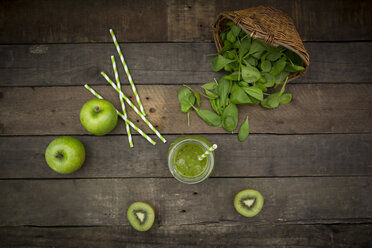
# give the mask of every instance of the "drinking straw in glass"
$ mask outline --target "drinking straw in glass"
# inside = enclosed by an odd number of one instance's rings
[[[199,160],[203,160],[204,159],[212,152],[217,149],[217,144],[215,144],[213,145],[207,149],[207,151],[205,153],[198,157]]]

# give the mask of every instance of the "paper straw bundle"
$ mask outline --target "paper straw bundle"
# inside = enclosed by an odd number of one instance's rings
[[[122,91],[120,91],[110,78],[103,72],[101,72],[101,74],[110,84],[119,94],[127,103],[141,118],[149,127],[165,144],[166,140],[164,138],[156,129],[148,120],[138,109],[129,99],[130,98],[126,97]]]
[[[156,129],[145,116],[146,115],[142,104],[127,65],[125,61],[119,45],[112,29],[110,29],[110,33],[121,61],[132,90],[134,94],[136,100],[140,109],[137,108],[125,95],[122,91],[121,85],[114,56],[111,56],[111,60],[114,73],[115,77],[116,84],[103,72],[100,73],[119,94],[122,112],[121,112],[116,109],[117,114],[124,120],[126,127],[127,134],[130,147],[133,147],[133,143],[130,129],[130,125],[134,129],[153,145],[157,143],[153,140],[133,123],[128,119],[125,103],[126,102],[156,135],[165,143],[166,141],[165,139]],[[88,90],[95,96],[100,99],[104,98],[100,95],[92,88],[86,84],[83,86]]]
[[[154,145],[157,143],[153,140],[145,133],[133,123],[129,120],[122,114],[116,109],[117,114],[128,124],[139,133],[152,144]],[[99,99],[105,99],[100,95],[87,84],[85,84],[84,87],[88,90],[95,96]]]

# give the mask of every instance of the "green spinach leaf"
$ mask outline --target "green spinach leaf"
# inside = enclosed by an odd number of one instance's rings
[[[178,92],[178,99],[180,103],[181,111],[185,113],[187,113],[190,109],[195,103],[195,97],[190,89],[183,87]]]
[[[219,112],[219,109],[218,108],[216,99],[209,99],[212,109],[217,113]]]
[[[237,62],[235,62],[231,64],[230,63],[232,70],[236,71],[239,71],[239,63]]]
[[[301,66],[289,63],[285,68],[286,71],[291,72],[298,72],[303,71],[306,69],[302,66]]]
[[[264,72],[270,72],[272,65],[271,67],[271,62],[266,60],[262,60],[260,64],[261,70]]]
[[[226,33],[228,32],[224,31],[220,33],[220,37],[222,42],[224,42],[226,39]]]
[[[241,46],[240,44],[238,55],[239,53],[239,59],[241,60],[248,52],[250,48],[251,44],[251,40],[250,38],[246,38],[241,41]]]
[[[280,91],[272,94],[267,97],[261,102],[261,106],[265,108],[272,109],[278,107],[280,103],[280,99],[284,92],[286,84],[288,80],[288,78],[287,78],[282,87]]]
[[[261,103],[260,102],[259,100],[254,98],[250,96],[247,96],[251,99],[252,103],[252,104],[250,105],[255,106]]]
[[[209,90],[213,90],[217,88],[218,84],[215,82],[208,82],[210,83],[206,83],[201,86],[203,89]]]
[[[224,75],[223,78],[229,80],[233,81],[237,81],[242,77],[238,74],[241,74],[237,71],[234,72],[228,75]]]
[[[224,66],[229,64],[235,61],[235,60],[225,58],[224,56],[218,55],[218,56],[211,60],[211,65],[212,69],[216,72],[220,71]]]
[[[286,65],[286,57],[283,57],[281,58],[277,61],[275,62],[273,67],[272,68],[270,72],[271,75],[275,76],[279,74],[281,72],[282,72]]]
[[[255,58],[251,56],[248,57],[248,58],[244,60],[244,61],[246,65],[250,65],[254,67],[256,67],[258,64],[258,60]]]
[[[224,78],[222,78],[219,80],[218,87],[216,90],[217,91],[220,98],[220,105],[219,107],[224,109],[227,104],[227,98],[229,93],[230,87],[230,81]]]
[[[244,81],[239,81],[238,84],[240,87],[245,87],[249,86],[249,83]]]
[[[209,125],[212,126],[218,127],[221,126],[222,119],[221,116],[220,116],[213,112],[212,111],[203,109],[199,109],[193,106],[193,107],[197,113],[200,118]]]
[[[201,104],[200,94],[196,91],[194,90],[193,92],[196,99],[196,101],[199,108]]]
[[[264,78],[261,72],[261,78],[255,83],[259,83],[264,84],[268,81],[265,79],[265,76]]]
[[[217,99],[219,96],[216,94],[206,89],[205,90],[205,97],[207,97],[209,99]]]
[[[227,20],[226,26],[228,26],[229,27],[234,25],[234,22],[230,20],[228,22]]]
[[[245,121],[244,121],[240,127],[238,135],[238,140],[241,142],[245,141],[248,138],[250,129],[248,119],[248,115]]]
[[[266,51],[266,48],[264,44],[258,40],[256,39],[255,38],[252,42],[248,55],[251,55],[257,59],[260,59],[261,55]]]
[[[230,103],[225,109],[222,116],[222,126],[225,130],[230,132],[234,131],[238,123],[238,109],[235,104]]]
[[[226,38],[228,38],[226,39],[232,43],[234,43],[236,41],[236,37],[232,31],[231,29],[227,34]]]
[[[201,102],[200,98],[200,94],[195,90],[194,90],[190,87],[186,85],[182,85],[185,87],[186,87],[192,91],[194,95],[198,106],[200,107]]]
[[[281,72],[277,75],[275,77],[275,87],[276,87],[282,83],[289,75],[290,73],[286,71],[283,71]]]
[[[274,76],[268,73],[262,73],[263,77],[267,80],[266,81],[264,84],[265,87],[273,87],[276,81]]]
[[[241,28],[240,27],[236,25],[232,25],[231,27],[231,31],[232,33],[235,37],[239,36],[239,34],[241,30]]]
[[[281,95],[280,100],[280,104],[282,105],[290,103],[292,99],[292,94],[290,93],[283,93],[285,94]]]
[[[269,52],[267,56],[266,57],[267,60],[271,61],[275,61],[279,59],[282,55],[283,54],[279,52],[281,51],[274,50],[274,51]]]
[[[264,92],[268,91],[267,90],[267,89],[264,85],[264,83],[263,83],[258,82],[254,83],[254,86],[260,89]]]
[[[261,103],[261,106],[265,108],[272,109],[278,107],[280,103],[280,94],[281,93],[277,92],[275,93],[274,93],[265,98]]]
[[[291,62],[297,65],[302,65],[303,62],[299,55],[298,55],[292,51],[290,50],[286,50],[285,53],[284,53]]]
[[[227,40],[226,40],[223,42],[224,44],[223,48],[219,51],[219,54],[222,54],[227,51],[233,48],[233,44]]]
[[[257,68],[250,65],[245,65],[247,66],[242,66],[242,76],[243,80],[250,83],[254,83],[255,82],[261,78],[261,74]]]
[[[248,104],[252,105],[253,103],[251,99],[245,92],[244,90],[235,83],[232,88],[230,99],[230,102],[234,104]]]
[[[233,68],[232,64],[228,64],[224,66],[224,70],[227,71],[232,71],[233,69]]]
[[[242,88],[247,94],[260,101],[264,100],[263,99],[263,93],[261,89],[257,87],[253,86],[249,87],[244,87]]]

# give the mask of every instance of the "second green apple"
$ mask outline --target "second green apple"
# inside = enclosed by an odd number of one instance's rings
[[[117,123],[118,118],[115,107],[109,102],[105,100],[101,99],[92,99],[84,104],[80,112],[80,120],[85,129],[89,132],[95,135],[103,135],[107,134],[112,131],[115,127]]]

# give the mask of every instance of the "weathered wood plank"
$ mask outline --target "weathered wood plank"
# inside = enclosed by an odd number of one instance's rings
[[[238,142],[236,136],[228,135],[203,135],[211,141],[219,145],[219,149],[216,153],[216,162],[212,177],[265,177],[288,176],[363,176],[372,175],[372,134],[361,135],[357,134],[336,134],[334,135],[251,135],[245,143]],[[86,160],[82,169],[70,175],[59,175],[50,170],[44,159],[44,153],[46,146],[56,137],[0,137],[0,178],[83,178],[132,177],[171,177],[167,164],[167,155],[169,144],[179,136],[173,135],[167,136],[169,143],[160,143],[155,147],[139,136],[134,137],[135,149],[129,148],[126,136],[107,136],[103,137],[81,136],[76,137],[82,141],[86,148]]]
[[[225,224],[248,223],[264,223],[268,224],[283,223],[289,224],[344,223],[372,223],[371,195],[372,185],[370,177],[304,177],[300,178],[223,178],[219,179],[211,178],[202,183],[193,185],[186,185],[173,178],[165,179],[82,179],[60,180],[0,180],[0,226],[34,225],[40,226],[83,225],[128,225],[126,210],[132,202],[141,200],[148,202],[154,206],[157,214],[155,226],[218,223]],[[253,218],[246,218],[239,215],[233,207],[233,199],[236,192],[247,187],[259,190],[265,198],[265,204],[261,213]]]
[[[166,13],[167,7],[166,1],[159,0],[127,2],[113,0],[104,2],[95,0],[88,4],[84,1],[80,0],[70,0],[62,2],[58,1],[46,1],[38,0],[34,2],[14,1],[1,1],[0,30],[2,30],[0,37],[0,43],[57,43],[104,42],[112,41],[107,29],[111,28],[117,31],[118,39],[130,41],[144,41],[149,40],[158,41],[167,40],[167,17]]]
[[[293,100],[290,104],[281,106],[274,110],[269,110],[258,107],[240,106],[240,120],[243,121],[248,114],[252,133],[278,133],[282,134],[317,133],[371,133],[372,129],[372,88],[372,84],[350,85],[328,85],[292,84],[285,89],[293,94]],[[42,135],[65,134],[88,134],[80,124],[79,115],[80,108],[85,102],[93,97],[84,87],[8,87],[0,88],[0,135]],[[177,91],[181,86],[170,86],[158,85],[150,86],[137,86],[149,119],[163,134],[188,133],[227,133],[221,128],[207,126],[193,111],[191,115],[191,127],[188,127],[186,114],[180,112]],[[96,90],[120,109],[119,99],[115,91],[109,86],[96,86]],[[149,133],[151,132],[133,111],[129,111],[129,119],[138,122],[138,126]],[[113,132],[114,134],[123,133],[125,128],[122,121]],[[203,99],[202,108],[209,107],[209,103]],[[127,87],[124,92],[130,92]]]
[[[233,1],[216,0],[212,1],[191,0],[186,2],[177,0],[169,1],[164,0],[125,2],[113,0],[104,2],[96,0],[92,1],[87,5],[85,1],[44,1],[39,0],[31,2],[15,1],[1,1],[0,6],[0,43],[69,43],[92,42],[110,42],[110,37],[107,31],[110,28],[115,28],[119,41],[211,41],[212,37],[210,26],[219,12],[240,9],[261,5],[273,6],[289,14],[294,20],[296,26],[302,38],[307,41],[362,40],[372,40],[372,5],[370,1],[357,0],[351,1],[326,1],[321,4],[316,0],[302,1],[289,0],[279,1],[260,0],[248,1],[241,0]]]
[[[50,227],[0,227],[0,238],[3,246],[20,247],[50,247],[50,243],[55,247],[71,248],[76,247],[139,247],[209,247],[313,247],[368,247],[372,245],[372,228],[371,224],[347,225],[253,225],[240,225],[224,226],[212,224],[208,225],[155,226],[145,234],[134,231],[131,227],[127,226],[83,227],[60,227],[56,228]]]
[[[80,85],[83,81],[92,84],[102,84],[100,73],[102,70],[108,72],[112,71],[110,55],[117,55],[113,44],[52,44],[48,45],[0,45],[0,86],[39,86]],[[222,73],[214,73],[211,69],[209,63],[211,58],[206,55],[216,53],[214,44],[210,43],[127,43],[121,45],[136,84],[196,84],[211,81],[215,78],[219,78]],[[366,56],[372,49],[372,42],[324,43],[309,43],[304,44],[311,56],[311,65],[306,76],[294,82],[303,83],[371,83],[372,71],[369,67],[372,63],[372,56]],[[121,66],[118,67],[123,82],[128,83],[123,70]]]
[[[52,45],[6,45],[0,46],[0,85],[4,86],[27,85],[79,85],[83,82],[88,82],[92,84],[102,84],[100,72],[112,73],[112,68],[110,56],[115,55],[118,61],[117,53],[113,44],[54,44]],[[197,83],[213,79],[217,74],[210,69],[209,62],[210,58],[207,54],[215,53],[215,47],[210,43],[138,43],[132,44],[121,44],[124,54],[134,80],[136,84],[170,84],[190,82]],[[120,62],[118,69],[123,83],[128,83],[123,69]]]

